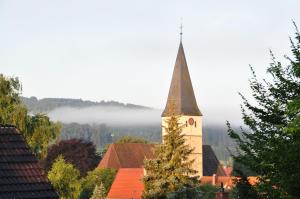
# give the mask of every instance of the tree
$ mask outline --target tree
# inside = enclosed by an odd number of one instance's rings
[[[20,95],[22,90],[21,85],[18,78],[6,77],[2,74],[0,74],[0,124],[11,124],[16,126],[24,136],[27,142],[35,154],[40,158],[44,158],[47,153],[48,144],[54,141],[59,136],[61,126],[60,123],[55,123],[50,121],[49,117],[43,114],[37,114],[32,116],[28,114],[28,110],[22,103],[20,99]]]
[[[105,190],[103,184],[104,183],[100,183],[99,187],[98,185],[95,186],[92,197],[89,199],[105,199],[106,197]]]
[[[117,171],[115,169],[109,168],[96,168],[95,170],[91,171],[89,171],[86,177],[81,180],[82,187],[82,191],[80,195],[80,199],[86,199],[90,198],[96,185],[100,186],[102,184],[104,188],[104,195],[108,195],[107,194],[112,184],[115,177]]]
[[[203,195],[201,198],[202,199],[215,199],[216,197],[216,193],[218,190],[218,188],[217,187],[210,184],[205,184],[200,186],[200,190],[202,191]]]
[[[81,190],[80,177],[79,172],[72,164],[68,163],[64,160],[63,156],[59,156],[55,161],[51,169],[48,173],[48,177],[54,188],[55,188],[59,195],[61,199],[74,199],[78,198]]]
[[[232,129],[229,123],[228,124],[230,137],[235,140],[238,146],[237,150],[234,156],[235,161],[243,165],[260,176],[260,181],[257,188],[261,198],[290,198],[288,199],[298,198],[300,194],[300,186],[299,182],[300,176],[300,117],[300,34],[295,24],[296,30],[296,36],[294,40],[290,39],[291,43],[292,58],[285,55],[289,63],[285,66],[280,62],[276,60],[271,51],[272,62],[266,71],[273,80],[267,81],[268,80],[259,81],[253,69],[251,68],[253,76],[250,80],[250,86],[253,92],[253,97],[256,103],[251,103],[241,94],[243,100],[242,113],[244,123],[248,128],[241,128],[242,136],[236,131]]]
[[[235,199],[258,199],[260,198],[257,191],[256,191],[255,187],[254,187],[249,183],[248,178],[244,175],[242,173],[240,179],[236,180],[235,185],[235,186],[231,192],[230,194],[230,198]]]
[[[142,143],[147,144],[148,142],[148,141],[142,138],[137,137],[133,136],[124,136],[120,138],[114,143],[120,144],[125,143]]]
[[[50,146],[48,152],[48,154],[44,161],[42,161],[42,164],[46,171],[49,171],[50,168],[55,159],[61,154],[64,156],[65,161],[74,165],[80,172],[80,176],[84,176],[88,173],[86,172],[93,170],[98,165],[100,158],[96,151],[96,148],[93,142],[87,141],[80,139],[72,139],[68,140],[62,140],[60,141],[56,144]]]
[[[189,156],[193,150],[189,146],[185,144],[185,139],[183,134],[181,134],[182,130],[182,127],[179,123],[179,116],[172,116],[166,121],[168,126],[164,127],[166,131],[163,144],[159,145],[155,148],[155,158],[150,160],[145,160],[145,164],[146,174],[143,180],[144,181],[145,189],[143,195],[144,198],[198,198],[201,194],[198,188],[199,183],[198,176],[190,177],[191,175],[195,175],[196,171],[190,168],[195,160],[189,160]]]

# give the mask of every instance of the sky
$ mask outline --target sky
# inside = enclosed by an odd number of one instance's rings
[[[290,53],[289,36],[293,36],[294,30],[292,19],[300,25],[300,0],[263,0],[242,1],[238,0],[184,0],[153,0],[149,1],[139,0],[112,0],[108,1],[96,0],[25,0],[0,0],[0,72],[8,76],[18,77],[22,83],[24,96],[72,98],[79,98],[92,101],[111,100],[148,106],[163,110],[166,102],[173,69],[179,44],[179,26],[183,22],[183,44],[195,93],[199,107],[205,118],[222,122],[228,120],[235,122],[239,121],[241,100],[237,92],[242,92],[246,97],[250,97],[249,81],[250,75],[249,64],[252,65],[260,78],[266,78],[266,69],[270,63],[269,48],[273,51],[278,60],[284,60],[283,55]]]

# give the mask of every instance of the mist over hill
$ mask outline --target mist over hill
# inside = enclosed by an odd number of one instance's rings
[[[114,101],[102,101],[100,102],[86,101],[79,99],[52,98],[38,99],[35,97],[25,98],[27,97],[22,97],[22,101],[28,108],[31,113],[36,113],[40,112],[47,113],[51,120],[58,121],[63,123],[60,139],[81,138],[92,141],[96,144],[98,150],[100,150],[110,143],[126,135],[130,135],[144,138],[153,143],[161,143],[161,110],[139,105],[131,104],[126,104]],[[208,124],[203,126],[203,142],[212,146],[219,159],[225,162],[229,161],[230,157],[228,149],[234,147],[234,144],[227,134],[227,129],[225,124]]]
[[[103,100],[99,102],[97,102],[86,100],[79,99],[63,98],[47,98],[39,99],[33,96],[31,97],[21,97],[22,102],[26,105],[30,112],[35,113],[41,112],[48,113],[53,110],[58,108],[65,107],[82,108],[89,107],[93,107],[97,106],[102,107],[107,107],[109,106],[118,108],[137,109],[142,109],[147,110],[152,108],[149,107],[132,104],[126,104],[115,101],[105,101]]]

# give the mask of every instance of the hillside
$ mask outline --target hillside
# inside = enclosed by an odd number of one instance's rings
[[[24,103],[32,113],[43,112],[47,113],[52,119],[63,121],[63,125],[60,139],[81,138],[88,140],[93,141],[99,150],[101,150],[108,144],[126,135],[130,135],[144,138],[154,143],[161,143],[161,134],[160,113],[150,114],[143,115],[144,119],[140,120],[137,110],[145,112],[155,110],[148,107],[131,104],[126,104],[114,101],[102,101],[100,102],[86,101],[79,99],[47,98],[38,100],[36,97],[27,98],[23,97],[22,99]],[[203,141],[204,143],[212,146],[219,160],[226,162],[230,162],[230,155],[227,148],[232,148],[234,145],[227,134],[226,126],[221,124],[216,124],[214,125],[208,125],[203,127]],[[111,116],[118,118],[111,118],[108,120],[124,120],[124,116],[127,120],[121,125],[115,122],[109,122],[100,117],[98,120],[90,120],[93,122],[86,122],[86,120],[74,121],[74,114],[80,118],[82,114],[87,114],[91,117],[98,117],[101,115],[106,114],[106,112],[98,112],[103,107],[111,107],[107,115],[111,115],[111,111],[120,110],[131,110],[129,111],[121,112],[119,111]],[[66,119],[63,120],[59,120],[57,116],[57,110],[62,109],[58,113]],[[70,107],[75,109],[78,111],[72,111],[71,115],[65,107]],[[134,115],[134,120],[129,123],[127,119],[133,115]],[[72,118],[67,123],[66,118]],[[148,120],[153,120],[152,123],[147,123]],[[98,116],[95,112],[99,113]],[[156,119],[153,121],[154,116]]]
[[[151,109],[148,107],[132,104],[126,104],[115,101],[104,101],[96,102],[85,100],[80,99],[62,98],[48,98],[38,99],[35,97],[22,97],[21,99],[24,104],[26,105],[30,112],[34,113],[43,112],[47,113],[57,108],[64,107],[82,108],[89,107],[100,106],[105,107],[110,106],[122,108],[135,109]]]

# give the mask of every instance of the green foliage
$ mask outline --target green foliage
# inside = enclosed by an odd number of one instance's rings
[[[80,175],[79,171],[71,164],[66,162],[65,161],[62,156],[59,156],[53,164],[51,169],[48,173],[48,177],[53,186],[58,193],[61,199],[77,199],[79,196],[81,189],[81,184],[79,179]]]
[[[200,189],[203,194],[201,198],[202,199],[215,199],[216,195],[216,193],[218,190],[218,188],[217,187],[210,184],[203,184],[205,185],[201,185],[200,188]]]
[[[102,151],[106,145],[125,136],[132,136],[141,138],[153,143],[160,143],[161,139],[161,129],[158,123],[154,125],[135,125],[121,126],[113,125],[109,126],[104,124],[87,124],[70,123],[66,124],[62,124],[60,138],[65,140],[74,138],[83,139],[94,142],[97,148],[97,150]],[[81,108],[95,106],[111,106],[130,109],[143,109],[147,110],[149,108],[136,105],[127,105],[116,102],[100,102],[84,101],[80,99],[72,99],[54,98],[38,99],[34,97],[27,98],[23,97],[21,99],[23,103],[25,103],[29,111],[33,113],[42,112],[48,112],[60,107],[68,107]],[[207,125],[203,127],[203,138],[206,142],[206,144],[211,145],[219,160],[225,161],[225,164],[230,164],[230,155],[227,148],[233,148],[233,143],[227,133],[226,125]]]
[[[32,116],[28,115],[27,109],[22,103],[20,99],[21,89],[21,85],[18,78],[12,78],[6,77],[2,74],[0,74],[0,123],[5,124],[9,124],[16,125],[20,131],[24,136],[27,142],[32,149],[39,158],[43,158],[46,156],[48,144],[54,141],[58,137],[60,130],[60,124],[51,122],[47,116],[43,114],[37,114]]]
[[[242,198],[243,199],[258,199],[260,198],[258,193],[256,189],[250,184],[246,176],[242,175],[240,179],[235,182],[235,186],[231,192],[230,194],[230,198],[233,199],[238,199]]]
[[[294,42],[291,38],[291,49],[293,57],[286,57],[289,62],[288,66],[283,66],[281,62],[277,61],[271,51],[272,61],[267,70],[273,80],[259,82],[252,67],[253,76],[250,80],[250,86],[256,103],[252,105],[242,94],[243,104],[242,108],[243,120],[249,130],[241,128],[242,135],[239,135],[237,131],[233,130],[228,123],[230,137],[234,139],[239,145],[234,157],[235,161],[243,165],[260,176],[260,183],[255,187],[261,198],[284,199],[294,199],[299,198],[300,192],[300,183],[299,185],[300,174],[300,115],[300,35],[296,27],[296,36]]]
[[[167,193],[166,196],[159,196],[158,198],[175,199],[202,199],[202,192],[199,187],[189,187],[183,186],[178,189],[178,190],[171,192]],[[150,197],[153,198],[157,198],[156,196],[154,197]]]
[[[81,180],[82,184],[82,191],[80,195],[80,199],[89,199],[92,194],[93,190],[94,190],[96,185],[100,186],[100,184],[103,184],[104,190],[104,192],[105,196],[108,192],[110,188],[115,177],[117,171],[114,169],[108,168],[102,169],[104,168],[96,168],[95,170],[88,172],[87,176]]]
[[[199,198],[200,194],[197,190],[199,183],[198,176],[190,177],[190,175],[195,175],[196,171],[191,168],[193,161],[188,159],[193,150],[189,146],[185,144],[185,137],[181,134],[182,130],[182,127],[179,123],[179,117],[173,116],[166,121],[168,126],[164,127],[166,132],[163,144],[157,146],[155,150],[156,159],[146,160],[145,163],[146,175],[143,180],[144,181],[145,189],[143,195],[144,198],[184,198],[188,196],[195,198]]]
[[[114,143],[120,144],[125,143],[142,143],[147,144],[148,142],[148,141],[142,138],[133,136],[124,136],[120,138]]]
[[[99,187],[97,184],[94,189],[93,194],[90,199],[105,199],[106,197],[105,190],[103,184],[104,183],[100,183]]]

